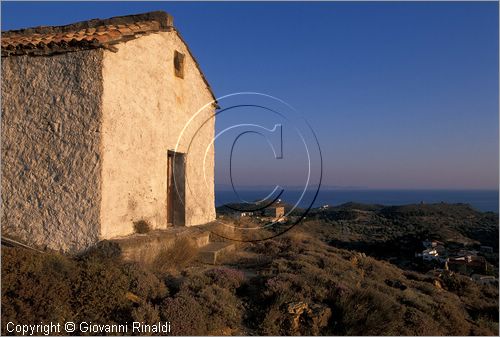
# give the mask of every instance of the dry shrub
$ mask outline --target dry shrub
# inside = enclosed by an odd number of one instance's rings
[[[197,272],[190,273],[188,272],[184,273],[184,279],[179,288],[180,291],[186,291],[194,293],[200,292],[208,286],[215,285],[224,289],[234,292],[242,285],[245,280],[245,276],[241,271],[234,269],[222,267],[210,269],[202,273],[195,273]]]
[[[2,322],[12,322],[25,324],[43,321],[49,321],[62,323],[69,320],[76,322],[84,320],[96,322],[126,321],[129,316],[125,313],[130,310],[130,304],[125,297],[129,283],[119,264],[98,259],[94,257],[90,258],[73,259],[54,253],[40,254],[23,249],[2,247]]]
[[[75,321],[89,321],[105,323],[122,319],[121,313],[128,310],[130,303],[125,296],[129,287],[129,281],[127,277],[116,263],[108,263],[93,259],[81,261],[78,272],[73,281],[73,293],[70,301],[73,307],[77,309],[77,314],[74,318]]]
[[[402,274],[409,280],[425,282],[432,282],[432,278],[429,277],[425,275],[418,273],[414,271],[406,271]]]
[[[464,309],[446,301],[441,301],[443,302],[437,304],[434,309],[434,319],[439,322],[442,328],[443,328],[447,335],[469,335],[471,326],[467,321],[468,317]]]
[[[55,254],[41,254],[23,249],[2,247],[2,330],[6,333],[5,324],[10,321],[19,324],[34,324],[43,321],[63,322],[70,319],[74,313],[73,309],[67,299],[72,297],[72,285],[71,280],[76,268],[74,263],[62,256]]]
[[[470,335],[479,336],[487,336],[489,335],[494,336],[498,336],[499,334],[499,327],[498,322],[497,322],[487,319],[479,318],[476,322],[477,326],[473,326],[471,330]],[[498,321],[498,315],[497,317],[497,321]]]
[[[168,321],[171,323],[172,335],[203,335],[206,331],[206,320],[209,320],[204,309],[200,304],[196,298],[188,294],[180,293],[174,298],[168,298],[162,303],[160,316],[163,321]]]
[[[262,322],[259,327],[260,334],[265,335],[270,335],[275,336],[282,335],[286,335],[283,327],[285,319],[284,318],[284,310],[280,308],[280,305],[275,304],[271,304],[267,309],[265,314],[262,319]]]
[[[145,220],[139,220],[133,223],[135,233],[142,234],[143,234],[147,233],[151,231],[151,227],[149,223]]]
[[[403,308],[392,299],[383,294],[372,289],[356,289],[348,296],[340,300],[333,311],[339,321],[337,321],[338,333],[345,335],[394,335],[401,331],[400,325],[403,320]]]
[[[284,302],[299,301],[315,297],[316,292],[313,285],[309,283],[307,278],[302,275],[287,273],[281,273],[276,276],[268,279],[266,282],[263,295],[270,299]]]
[[[119,262],[122,253],[121,248],[118,243],[106,240],[104,240],[99,242],[95,245],[90,247],[82,253],[79,257],[81,260],[85,260],[94,259],[98,260],[111,262],[112,259],[114,263],[115,262]]]
[[[138,306],[134,307],[131,312],[131,317],[133,321],[138,322],[143,322],[147,324],[157,324],[160,320],[159,306],[149,303],[150,302],[141,301]]]
[[[468,287],[470,287],[471,282],[465,277],[461,275],[455,274],[445,274],[441,279],[443,285],[447,290],[455,293],[460,296],[464,294]]]
[[[194,260],[198,253],[198,249],[196,245],[193,241],[188,238],[180,238],[176,239],[172,246],[161,250],[153,262],[153,269],[161,273],[168,272],[185,266]]]
[[[252,245],[250,249],[255,253],[264,254],[268,256],[273,256],[277,255],[283,251],[284,249],[284,243],[277,240],[271,239],[273,240],[266,240],[257,242],[253,244]]]
[[[22,324],[45,322],[63,323],[67,321],[80,322],[108,323],[113,322],[123,323],[135,320],[153,323],[159,322],[158,304],[168,295],[168,290],[163,282],[150,272],[132,263],[125,264],[108,253],[114,249],[92,249],[75,259],[54,253],[39,254],[25,249],[2,247],[2,331],[5,332],[5,324],[10,321]],[[131,293],[139,300],[132,301],[126,296]],[[113,247],[105,244],[108,248]]]
[[[432,296],[436,293],[436,286],[431,283],[425,282],[420,282],[416,284],[415,287],[417,289],[421,292],[427,295]]]
[[[172,333],[178,335],[190,335],[219,334],[227,329],[234,329],[239,327],[241,323],[243,306],[241,301],[236,295],[236,291],[244,281],[244,275],[239,271],[227,268],[216,268],[202,273],[186,274],[178,292],[172,297],[165,299],[161,306],[161,319],[170,321],[172,325]]]
[[[154,274],[150,271],[140,266],[136,263],[126,263],[122,268],[129,281],[129,291],[138,296],[143,300],[147,299],[155,303],[156,303],[168,295],[169,291],[165,284]]]
[[[242,310],[242,304],[233,291],[211,284],[195,295],[201,305],[204,309],[206,313],[205,319],[207,326],[206,332],[213,334],[222,329],[229,328],[235,328],[241,324]]]
[[[299,228],[292,228],[290,231],[285,234],[284,238],[288,239],[291,243],[298,244],[303,243],[307,243],[314,240],[314,239],[310,234],[298,229]]]
[[[220,287],[231,290],[235,290],[241,286],[245,280],[245,275],[240,271],[235,269],[227,268],[221,267],[223,268],[215,268],[207,271],[205,274],[211,280],[212,284],[218,285]]]
[[[405,307],[404,316],[404,331],[401,331],[401,334],[413,335],[424,336],[437,335],[441,335],[446,334],[441,328],[440,324],[434,320],[429,318],[425,313],[415,308],[411,307]]]
[[[280,239],[283,249],[279,258],[275,258],[269,267],[269,274],[262,287],[258,299],[261,315],[256,319],[262,321],[258,328],[263,335],[288,335],[297,333],[290,327],[290,314],[287,307],[291,303],[324,303],[328,302],[337,288],[335,283],[327,272],[323,270],[324,264],[321,257],[305,254],[297,254],[289,249],[290,238]],[[306,334],[328,333],[327,329],[307,320],[300,325],[300,332]],[[293,238],[294,242],[308,240],[307,236],[301,235]],[[306,247],[298,247],[295,251],[300,250]]]

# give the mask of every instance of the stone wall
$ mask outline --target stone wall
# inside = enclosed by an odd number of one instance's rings
[[[214,112],[214,108],[210,103],[213,98],[186,46],[175,31],[155,33],[117,45],[118,52],[105,51],[103,62],[103,155],[101,221],[102,225],[101,238],[109,238],[132,233],[134,221],[144,220],[149,222],[153,228],[167,228],[167,155],[169,150],[186,153],[185,225],[191,226],[215,220],[214,195],[214,156],[213,147],[206,149],[213,137],[215,120],[209,118]],[[175,76],[174,63],[175,50],[185,55],[183,78]],[[177,148],[177,141],[184,129],[185,136]],[[208,106],[196,117],[192,117],[208,102]],[[188,152],[189,143],[196,132],[197,136]],[[191,118],[192,122],[185,128]]]
[[[15,56],[2,58],[1,174],[2,215],[1,219],[2,235],[19,239],[33,245],[67,251],[79,250],[97,241],[99,237],[99,223],[101,175],[100,136],[102,85],[102,50],[90,50],[45,57]]]

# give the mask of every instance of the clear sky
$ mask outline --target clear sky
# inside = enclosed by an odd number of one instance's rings
[[[98,17],[103,18],[162,9],[173,15],[175,24],[197,58],[216,95],[220,96],[239,91],[256,91],[279,97],[300,111],[315,131],[323,154],[323,185],[350,186],[373,188],[415,188],[498,189],[498,164],[499,160],[498,121],[498,2],[346,3],[194,3],[153,2],[61,3],[23,3],[2,2],[2,31],[37,25],[59,25]],[[258,148],[259,139],[248,136],[240,146],[246,149],[245,155],[236,158],[238,183],[244,185],[273,183],[268,178],[277,175],[292,184],[299,175],[290,164],[288,170],[282,167],[273,172],[272,166]],[[227,161],[217,146],[218,183],[226,182],[220,176]],[[284,144],[284,157],[294,149]],[[218,121],[217,127],[220,131],[224,123]]]

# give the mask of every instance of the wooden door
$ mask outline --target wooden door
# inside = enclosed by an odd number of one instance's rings
[[[168,152],[167,169],[167,220],[168,224],[173,225],[174,221],[174,212],[173,195],[175,192],[175,187],[173,175],[173,163],[174,153],[170,151]]]
[[[181,226],[185,225],[185,154],[168,150],[167,171],[167,222],[172,225],[177,226]]]

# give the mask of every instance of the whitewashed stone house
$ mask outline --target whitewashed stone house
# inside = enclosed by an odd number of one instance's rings
[[[134,232],[134,223],[145,222],[153,229],[166,229],[170,226],[192,226],[215,220],[214,193],[214,147],[206,149],[214,135],[215,98],[194,57],[174,26],[172,17],[163,11],[101,20],[96,19],[59,27],[38,27],[2,33],[1,198],[1,217],[2,235],[33,245],[66,251],[78,251],[100,240],[124,236]],[[182,132],[187,142],[177,142]]]

